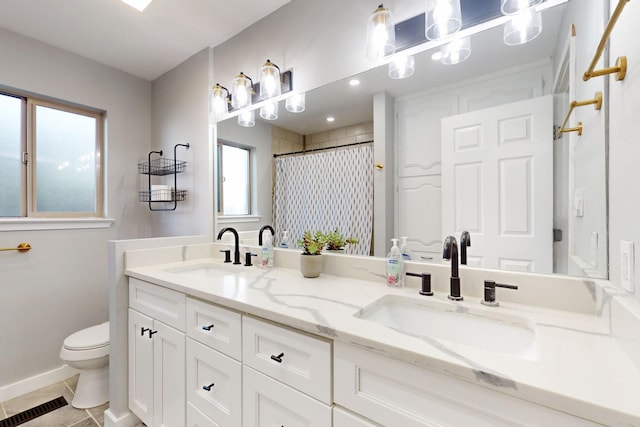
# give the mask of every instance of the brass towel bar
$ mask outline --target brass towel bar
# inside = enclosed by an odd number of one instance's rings
[[[612,14],[610,19],[606,27],[593,59],[589,67],[583,76],[583,80],[587,82],[590,78],[609,74],[616,73],[616,80],[622,80],[626,77],[627,61],[626,56],[621,56],[617,58],[615,66],[597,70],[594,69],[604,50],[607,42],[615,24],[626,4],[630,0],[619,0],[616,8]]]
[[[594,110],[600,110],[602,106],[602,92],[598,91],[593,99],[582,101],[572,101],[568,112],[562,125],[559,131],[561,133],[572,132],[576,132],[580,135],[582,135],[582,122],[579,122],[577,127],[570,128],[566,128],[566,126],[572,113],[575,108],[584,106],[589,105],[594,105]]]
[[[0,248],[0,251],[12,251],[14,250],[20,252],[27,252],[31,249],[31,245],[28,243],[19,243],[17,247],[15,248]]]

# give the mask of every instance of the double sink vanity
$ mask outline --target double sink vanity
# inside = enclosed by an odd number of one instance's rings
[[[299,251],[276,249],[274,269],[225,264],[218,243],[125,251],[126,274],[129,282],[128,333],[129,408],[148,425],[227,426],[328,426],[341,427],[384,426],[640,426],[640,368],[612,332],[611,298],[614,292],[605,282],[465,268],[460,271],[463,302],[448,301],[448,266],[407,262],[406,270],[432,274],[434,296],[419,295],[419,279],[406,277],[406,288],[396,289],[385,286],[384,259],[325,254],[323,274],[317,279],[304,279],[297,268]],[[483,280],[506,280],[519,285],[519,291],[498,290],[499,307],[480,305]]]

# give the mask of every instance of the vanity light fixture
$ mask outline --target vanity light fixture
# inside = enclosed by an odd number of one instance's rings
[[[470,37],[465,37],[453,41],[445,45],[441,46],[441,56],[440,60],[442,64],[449,65],[454,65],[462,62],[468,58],[471,54]]]
[[[518,14],[513,16],[510,20],[505,23],[504,30],[504,43],[508,45],[520,45],[528,42],[536,38],[542,32],[542,21],[541,12],[537,11],[534,7],[531,7]]]
[[[267,120],[276,120],[278,117],[278,102],[273,102],[263,105],[260,109],[260,110],[259,114],[262,119]]]
[[[425,35],[428,40],[440,40],[449,37],[459,31],[462,25],[462,21],[460,0],[426,0],[425,25]]]
[[[260,99],[265,100],[281,95],[281,87],[280,70],[278,66],[273,64],[268,58],[265,63],[262,65],[260,73]]]
[[[253,87],[253,80],[242,72],[241,72],[233,79],[232,92],[231,105],[236,109],[243,108],[252,105]]]
[[[210,113],[215,117],[216,121],[220,119],[228,113],[229,95],[228,89],[222,86],[218,83],[213,86],[209,96]]]
[[[389,77],[393,79],[401,79],[409,77],[414,74],[415,70],[415,60],[413,55],[400,54],[396,54],[392,60],[389,64],[388,73]]]
[[[285,104],[285,109],[290,112],[295,113],[299,113],[305,110],[305,93],[299,93],[301,94],[296,94],[286,99]]]
[[[242,111],[238,116],[237,122],[239,126],[246,127],[253,127],[255,124],[255,110],[245,110],[247,111]]]
[[[539,4],[543,2],[543,0],[501,0],[501,12],[505,15],[510,15],[517,14],[529,8]]]
[[[395,27],[391,11],[380,4],[379,6],[368,19],[367,28],[367,49],[366,54],[369,59],[375,60],[379,60],[387,56],[392,55],[395,51]]]
[[[145,8],[150,4],[152,0],[122,0],[124,3],[134,8],[140,12],[144,11]]]

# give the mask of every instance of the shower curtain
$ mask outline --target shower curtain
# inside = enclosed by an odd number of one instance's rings
[[[283,156],[275,158],[274,223],[279,239],[283,230],[289,230],[289,247],[297,247],[297,240],[302,237],[305,230],[328,232],[337,229],[346,237],[354,237],[360,240],[358,244],[347,246],[346,252],[352,254],[369,255],[371,246],[373,213],[373,146],[367,144],[302,155]]]

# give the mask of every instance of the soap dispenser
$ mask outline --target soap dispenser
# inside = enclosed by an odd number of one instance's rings
[[[401,242],[400,251],[402,255],[403,260],[406,261],[411,260],[413,259],[413,255],[409,248],[408,249],[407,241],[407,237],[401,237]]]
[[[272,237],[270,233],[267,233],[265,237],[263,246],[261,248],[261,264],[263,268],[269,268],[273,267],[273,262],[274,252],[273,248]]]
[[[387,257],[386,265],[387,281],[387,286],[399,288],[404,287],[404,263],[402,254],[398,245],[398,238],[391,239],[393,245]]]
[[[288,230],[284,230],[280,245],[281,248],[288,248]]]

